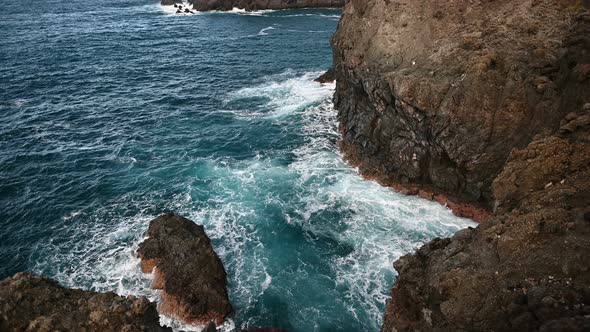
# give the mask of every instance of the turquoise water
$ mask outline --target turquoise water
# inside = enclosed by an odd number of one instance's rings
[[[0,1],[0,271],[0,279],[24,270],[48,274],[68,286],[127,294],[144,294],[157,301],[158,293],[150,289],[150,276],[140,273],[134,251],[151,219],[169,209],[204,225],[228,271],[230,296],[237,312],[225,329],[250,325],[275,325],[294,331],[378,331],[385,302],[395,275],[391,265],[395,259],[437,236],[446,236],[473,223],[456,217],[438,204],[400,195],[362,178],[342,160],[337,148],[338,135],[336,114],[330,100],[335,87],[312,82],[331,62],[329,39],[336,28],[340,12],[311,10],[257,13],[212,13],[179,17],[150,0],[45,1]],[[183,329],[197,329],[163,318],[161,322]]]

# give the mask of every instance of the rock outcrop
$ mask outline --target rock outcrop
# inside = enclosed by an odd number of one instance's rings
[[[244,9],[248,11],[263,10],[301,9],[304,8],[340,8],[344,6],[345,0],[189,0],[188,2],[193,5],[193,9],[200,11],[208,11],[212,10],[227,11],[234,9],[232,8]]]
[[[395,265],[399,273],[385,317],[383,331],[431,330],[522,331],[588,331],[590,327],[590,109],[581,115],[571,114],[566,117],[559,132],[552,136],[534,141],[524,149],[512,151],[506,166],[493,185],[498,204],[496,214],[476,228],[461,231],[450,239],[438,239],[423,247],[415,254],[402,257]]]
[[[389,186],[406,187],[410,193],[423,192],[424,196],[443,196],[439,200],[470,205],[491,210],[493,206],[492,181],[501,171],[511,150],[526,147],[536,135],[547,136],[556,130],[565,114],[582,106],[590,88],[590,62],[588,58],[588,18],[584,8],[586,1],[565,0],[519,1],[514,0],[476,1],[351,0],[347,4],[333,41],[337,84],[334,104],[339,112],[342,147],[345,156],[365,175]],[[481,212],[463,207],[463,214],[471,218]]]
[[[449,204],[459,214],[480,219],[479,227],[461,231],[450,239],[437,239],[393,264],[399,273],[384,315],[383,331],[505,331],[509,330],[576,331],[590,329],[590,47],[590,1],[564,0],[517,1],[513,0],[475,1],[351,0],[347,4],[333,41],[336,79],[335,105],[338,110],[344,155],[366,176],[402,191]]]
[[[189,324],[205,324],[213,321],[217,324],[221,324],[227,316],[232,313],[232,307],[229,301],[227,291],[227,279],[225,270],[221,261],[213,249],[209,240],[202,227],[183,217],[169,213],[151,221],[147,232],[148,238],[139,245],[138,256],[141,260],[141,267],[144,273],[154,273],[153,288],[161,290],[161,302],[159,307],[160,313],[172,317]]]
[[[155,304],[149,302],[148,298],[131,296],[124,297],[111,293],[99,293],[74,289],[68,289],[61,286],[55,281],[48,278],[26,273],[19,273],[0,282],[0,331],[124,331],[128,332],[137,331],[173,331],[168,328],[160,327],[158,315]]]

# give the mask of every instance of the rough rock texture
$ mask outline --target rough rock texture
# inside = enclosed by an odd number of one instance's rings
[[[119,296],[111,292],[103,293],[64,288],[55,281],[45,277],[38,276],[28,273],[19,273],[0,282],[0,331],[99,331],[171,331],[171,329],[160,327],[158,315],[155,304],[151,303],[144,297],[129,296],[125,297]]]
[[[473,229],[460,230],[452,239],[437,239],[423,247],[415,254],[402,257],[394,266],[400,274],[392,291],[392,299],[387,307],[383,331],[430,330],[457,330],[501,331],[505,330],[578,331],[590,331],[590,104],[583,115],[569,114],[562,122],[562,127],[555,135],[534,141],[524,149],[512,151],[506,166],[493,185],[498,204],[496,215]]]
[[[573,331],[590,330],[590,12],[590,1],[447,0],[352,0],[347,3],[337,33],[333,39],[336,79],[335,103],[339,113],[343,153],[366,176],[408,193],[447,203],[461,214],[480,219],[482,223],[475,229],[462,230],[450,239],[436,239],[411,255],[404,256],[394,264],[399,273],[384,318],[383,331]],[[485,219],[485,210],[494,212]]]
[[[226,11],[235,8],[244,9],[249,11],[258,10],[271,10],[290,9],[313,8],[340,8],[344,6],[345,0],[189,0],[195,10],[201,11],[218,10]]]
[[[386,185],[408,187],[409,192],[423,191],[425,196],[444,195],[444,200],[491,209],[494,203],[491,186],[494,179],[501,171],[511,150],[526,147],[536,135],[547,136],[558,128],[560,119],[568,112],[581,108],[590,88],[590,62],[588,58],[588,14],[583,11],[588,1],[562,0],[519,1],[515,0],[476,1],[454,0],[445,1],[383,0],[352,0],[347,3],[337,32],[333,39],[337,87],[335,97],[335,105],[339,112],[342,148],[345,155],[365,175]],[[464,214],[470,217],[479,213],[465,208]]]
[[[143,272],[148,273],[154,272],[153,289],[161,289],[161,303],[159,309],[161,313],[175,318],[190,324],[205,324],[211,321],[221,324],[226,317],[233,312],[228,298],[226,273],[221,261],[213,249],[209,240],[202,227],[183,217],[169,213],[151,221],[147,234],[150,237],[140,244],[137,252],[140,259]]]
[[[335,80],[335,73],[333,68],[330,68],[329,70],[324,73],[314,80],[315,81],[321,83],[333,83]]]

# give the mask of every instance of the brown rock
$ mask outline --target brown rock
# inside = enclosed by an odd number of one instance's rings
[[[398,189],[446,204],[456,212],[476,207],[486,216],[477,228],[461,231],[450,239],[437,239],[425,245],[414,254],[403,257],[394,264],[399,273],[386,309],[382,331],[455,331],[588,330],[590,325],[585,294],[590,294],[590,223],[585,221],[590,207],[590,107],[586,106],[590,101],[590,14],[588,1],[515,1],[475,1],[349,0],[333,41],[336,82],[335,106],[338,110],[342,137],[341,148],[347,159],[367,177]],[[474,219],[480,213],[471,210]]]
[[[172,331],[160,326],[155,304],[151,303],[144,297],[138,298],[131,296],[125,298],[110,292],[101,294],[95,292],[64,288],[55,281],[48,278],[27,273],[19,273],[0,282],[0,331],[138,331]]]
[[[351,0],[347,4],[336,34],[333,39],[336,84],[335,105],[338,111],[342,137],[341,148],[346,158],[366,176],[386,185],[396,183],[446,195],[456,201],[491,210],[493,206],[492,182],[501,171],[513,148],[525,148],[537,135],[546,137],[559,127],[559,121],[568,111],[580,109],[588,100],[590,85],[587,68],[590,32],[588,15],[582,10],[571,10],[571,1],[466,1],[460,0],[419,2],[411,0]]]
[[[333,68],[331,68],[323,74],[318,77],[315,81],[321,83],[333,83],[335,80],[335,73]]]
[[[213,321],[220,325],[232,311],[227,292],[227,279],[225,270],[221,261],[213,249],[209,240],[202,227],[183,217],[170,213],[161,216],[151,221],[147,234],[150,237],[140,244],[137,253],[142,262],[142,270],[147,271],[151,266],[154,274],[153,288],[162,290],[161,297],[160,312],[189,324],[205,324]]]

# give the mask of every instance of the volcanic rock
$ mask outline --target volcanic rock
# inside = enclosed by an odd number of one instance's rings
[[[52,279],[27,273],[19,273],[0,282],[0,331],[124,331],[128,332],[137,331],[172,331],[160,326],[155,304],[149,302],[148,298],[131,296],[123,297],[111,292],[103,293],[64,288]]]
[[[581,115],[573,114],[562,127],[573,128],[533,142],[524,149],[513,151],[503,171],[493,183],[494,193],[497,198],[497,209],[495,215],[474,229],[463,230],[450,239],[438,239],[424,246],[415,254],[403,257],[394,264],[399,273],[384,319],[383,331],[437,330],[488,330],[501,331],[514,330],[587,331],[590,326],[590,297],[584,295],[590,293],[590,226],[583,219],[590,200],[590,111]],[[545,188],[545,183],[552,180],[557,184]]]
[[[335,80],[335,73],[333,68],[331,68],[323,74],[321,75],[313,81],[315,81],[321,83],[333,83]]]
[[[213,249],[210,241],[202,227],[185,218],[174,214],[168,213],[151,221],[147,234],[150,237],[140,244],[137,251],[143,273],[154,273],[153,289],[161,289],[161,303],[159,309],[161,313],[189,324],[206,324],[212,321],[220,325],[228,315],[232,313],[232,307],[229,301],[227,291],[227,279],[225,270],[221,261]]]
[[[338,111],[342,137],[341,148],[346,158],[366,176],[388,186],[416,187],[432,195],[445,195],[449,201],[491,210],[493,206],[492,182],[501,171],[512,149],[524,149],[537,135],[546,136],[558,129],[560,120],[570,111],[580,109],[588,100],[590,80],[585,69],[588,63],[589,17],[584,7],[588,1],[519,1],[513,0],[491,1],[476,1],[350,0],[347,4],[333,41],[336,81],[335,106]]]
[[[349,0],[333,41],[336,79],[335,105],[339,112],[343,154],[367,177],[412,194],[436,200],[489,211],[477,228],[462,230],[449,239],[435,239],[412,254],[400,258],[393,266],[399,273],[386,309],[382,331],[581,331],[590,329],[590,223],[586,222],[590,207],[590,106],[590,11],[590,1],[564,0],[517,1],[513,0],[477,1]]]

